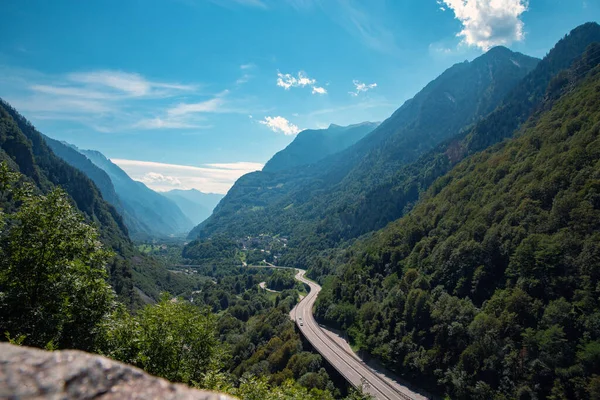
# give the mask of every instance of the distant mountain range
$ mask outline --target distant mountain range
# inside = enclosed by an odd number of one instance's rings
[[[183,213],[196,225],[202,222],[209,217],[216,206],[224,196],[223,194],[207,193],[201,192],[195,189],[185,190],[175,189],[170,191],[160,193],[164,196],[175,202]]]
[[[208,217],[218,202],[224,196],[216,194],[207,194],[194,190],[176,190],[165,193],[157,193],[142,183],[132,179],[119,167],[113,163],[100,152],[92,150],[82,150],[70,144],[45,137],[46,141],[54,153],[71,165],[86,174],[96,185],[100,190],[104,199],[114,206],[122,216],[132,238],[139,239],[177,235],[184,235],[195,225],[201,222]]]

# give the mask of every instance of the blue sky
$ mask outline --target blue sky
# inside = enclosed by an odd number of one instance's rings
[[[86,148],[99,150],[123,167],[131,175],[159,191],[177,187],[224,193],[241,174],[257,169],[292,140],[299,130],[385,119],[406,100],[452,64],[476,57],[492,46],[502,44],[529,55],[541,57],[568,31],[584,22],[600,19],[600,0],[365,0],[165,0],[47,1],[3,1],[0,50],[0,96],[11,103],[46,135]]]

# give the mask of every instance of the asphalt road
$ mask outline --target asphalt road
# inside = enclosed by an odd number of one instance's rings
[[[297,325],[301,332],[319,353],[355,387],[363,386],[363,390],[380,400],[420,400],[427,398],[412,391],[408,388],[378,373],[349,353],[324,332],[314,319],[312,311],[314,303],[321,288],[318,284],[304,277],[306,271],[297,269],[296,279],[309,285],[311,292],[291,311],[290,315]]]

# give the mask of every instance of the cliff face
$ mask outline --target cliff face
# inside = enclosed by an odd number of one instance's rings
[[[60,351],[50,352],[32,348],[16,346],[0,342],[0,398],[55,399],[89,399],[116,400],[121,399],[234,400],[234,398],[223,394],[192,389],[184,385],[171,383],[163,379],[149,375],[137,368],[102,357],[79,351]]]

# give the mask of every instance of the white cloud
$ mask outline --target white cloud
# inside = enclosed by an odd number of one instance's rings
[[[225,194],[239,177],[250,172],[261,170],[264,165],[260,163],[248,162],[218,163],[206,164],[198,167],[192,166],[162,163],[147,161],[120,159],[110,159],[134,179],[143,182],[153,189],[159,191],[165,191],[173,189],[196,189],[204,192],[208,192]]]
[[[258,122],[267,126],[274,132],[280,132],[286,135],[294,135],[300,132],[300,129],[295,125],[283,117],[279,116],[273,117],[267,116],[262,120]]]
[[[246,63],[248,64],[244,64],[240,65],[240,69],[245,70],[252,69],[256,67],[257,66],[253,63]]]
[[[158,184],[166,184],[170,186],[179,187],[183,184],[181,182],[177,177],[165,175],[159,173],[153,172],[146,173],[142,178],[138,179],[144,183],[149,185]]]
[[[291,74],[283,74],[278,71],[277,77],[278,75],[277,82],[277,86],[283,87],[285,90],[289,90],[292,87],[302,87],[316,83],[316,80],[310,78],[302,71],[297,73],[298,79]]]
[[[326,94],[327,92],[325,88],[316,86],[316,79],[310,78],[308,76],[304,71],[297,72],[297,77],[291,74],[283,74],[278,71],[277,86],[284,88],[286,91],[293,87],[301,87],[312,86],[312,94]]]
[[[520,41],[524,39],[523,23],[520,18],[523,13],[528,10],[528,0],[438,0],[438,5],[445,5],[454,12],[455,16],[463,25],[463,30],[456,35],[463,38],[463,42],[470,46],[476,46],[485,50],[497,45],[507,45],[515,41]]]
[[[359,95],[361,92],[365,92],[374,88],[377,87],[377,83],[366,84],[357,80],[353,80],[353,84],[355,85],[355,91],[353,92],[349,92],[349,94],[355,97]]]

